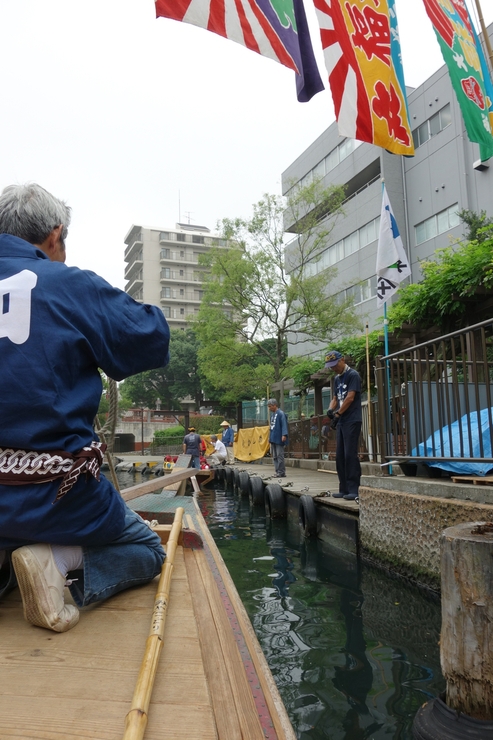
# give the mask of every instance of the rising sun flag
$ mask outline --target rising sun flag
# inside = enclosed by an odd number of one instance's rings
[[[393,0],[314,0],[320,27],[326,66],[340,135],[377,145],[393,153],[410,156],[414,154],[414,146],[410,128],[396,14]]]
[[[385,186],[383,186],[383,194],[377,254],[376,272],[377,276],[377,306],[379,307],[387,301],[398,289],[400,283],[411,274],[411,270],[396,221]]]
[[[463,117],[468,137],[471,141],[479,143],[481,161],[485,161],[493,156],[493,137],[492,133],[493,117],[493,88],[485,59],[464,0],[423,0],[428,15],[433,25]]]
[[[306,102],[324,88],[318,69],[313,51],[303,4],[303,0],[155,0],[156,16],[187,22],[237,42],[251,50],[275,60],[296,72],[297,95],[300,102]]]

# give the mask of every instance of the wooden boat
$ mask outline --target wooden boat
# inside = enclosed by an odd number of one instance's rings
[[[184,508],[183,528],[176,543],[170,588],[162,637],[160,659],[146,660],[157,666],[147,709],[141,709],[132,697],[138,692],[144,653],[155,623],[157,579],[144,587],[129,589],[98,605],[84,609],[77,627],[59,635],[24,622],[19,591],[15,589],[0,605],[0,739],[81,740],[110,740],[142,737],[151,740],[295,740],[295,736],[271,674],[236,589],[202,517],[194,497],[178,496],[172,491],[153,493],[149,486],[171,486],[173,475],[191,478],[197,471],[187,470],[121,492],[132,508],[164,523],[155,528],[166,543],[177,506]],[[140,714],[146,734],[134,734],[131,720]]]

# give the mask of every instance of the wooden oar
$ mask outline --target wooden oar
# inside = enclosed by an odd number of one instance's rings
[[[145,652],[134,693],[130,710],[126,716],[123,740],[141,740],[144,735],[147,723],[149,706],[162,645],[175,553],[182,524],[184,509],[180,507],[176,509],[175,516],[169,539],[167,543],[167,555],[162,568],[155,600],[150,630],[146,643]]]

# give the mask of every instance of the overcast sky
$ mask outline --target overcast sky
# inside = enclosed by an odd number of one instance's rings
[[[69,264],[96,271],[114,285],[124,288],[124,238],[132,223],[160,228],[171,227],[180,219],[214,228],[219,218],[251,215],[251,206],[266,192],[280,192],[281,172],[335,120],[329,89],[302,104],[296,100],[294,72],[200,28],[156,17],[152,0],[0,0],[0,67],[2,71],[2,108],[0,159],[0,188],[15,182],[35,181],[68,203],[74,210],[67,245]],[[442,64],[439,46],[421,0],[396,0],[406,84],[415,88]],[[326,80],[318,32],[311,30],[322,76]],[[482,0],[485,22],[493,22],[493,0]],[[308,16],[315,20],[311,0],[304,0]]]

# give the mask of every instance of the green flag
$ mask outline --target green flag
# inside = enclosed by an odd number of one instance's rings
[[[481,160],[484,161],[493,156],[493,142],[491,108],[493,102],[488,94],[491,88],[491,80],[483,76],[488,74],[486,65],[482,66],[483,55],[468,12],[464,2],[460,0],[448,0],[447,4],[436,0],[423,0],[429,17],[433,24],[461,111],[469,140],[479,143]]]

